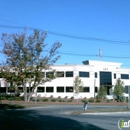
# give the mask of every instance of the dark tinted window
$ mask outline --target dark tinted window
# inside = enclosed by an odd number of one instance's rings
[[[40,85],[37,89],[37,92],[44,92],[45,91],[44,87],[40,87]]]
[[[98,90],[98,87],[95,87],[95,91],[97,94]]]
[[[73,77],[73,71],[67,71],[66,73],[66,77]]]
[[[66,87],[66,92],[73,92],[73,87]]]
[[[64,71],[58,71],[57,73],[57,77],[64,77]]]
[[[114,79],[116,79],[116,74],[114,72]]]
[[[57,92],[64,92],[64,87],[57,87]]]
[[[79,72],[79,77],[89,77],[89,72]]]
[[[100,85],[107,86],[112,85],[112,77],[111,72],[100,72]]]
[[[127,74],[121,74],[121,79],[129,79],[129,75]]]
[[[53,87],[46,87],[46,92],[53,92]]]
[[[97,78],[97,72],[95,72],[95,78]]]
[[[90,92],[90,87],[84,87],[83,93],[84,92]]]
[[[6,87],[0,87],[0,93],[6,93]]]

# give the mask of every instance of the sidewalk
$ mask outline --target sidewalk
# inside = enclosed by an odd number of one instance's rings
[[[7,104],[17,104],[21,105],[19,104],[23,105],[21,104],[26,105],[31,105],[36,104],[39,105],[37,104],[42,105],[48,105],[46,104],[51,105],[83,105],[83,102],[36,102],[32,101],[28,102],[20,101],[13,101],[3,100],[1,101],[0,102],[0,103]],[[93,102],[95,103],[89,103],[90,107],[92,105],[97,105],[95,106],[100,105],[101,107],[101,105],[105,106],[103,105],[108,106],[126,106],[129,104],[125,102],[103,102],[97,103]]]

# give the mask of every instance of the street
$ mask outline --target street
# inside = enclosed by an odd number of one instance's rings
[[[47,105],[47,106],[36,108],[37,107],[31,108],[20,109],[14,110],[16,109],[4,110],[0,109],[0,130],[80,130],[119,130],[118,126],[117,125],[120,118],[122,118],[126,120],[130,120],[130,113],[110,114],[96,114],[74,115],[70,114],[71,111],[83,110],[81,105]],[[88,109],[103,108],[108,107],[106,106],[88,106]],[[112,108],[118,107],[122,107],[120,106],[108,106]]]

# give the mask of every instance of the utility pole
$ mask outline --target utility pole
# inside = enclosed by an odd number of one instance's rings
[[[130,108],[130,86],[128,86],[128,95],[129,93],[128,98],[128,108]]]

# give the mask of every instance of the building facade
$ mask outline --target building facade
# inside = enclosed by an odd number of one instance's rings
[[[125,96],[128,96],[128,88],[130,85],[130,78],[129,80],[130,73],[130,69],[122,68],[121,67],[122,63],[108,62],[101,61],[97,61],[87,60],[88,61],[83,61],[83,65],[77,65],[79,64],[73,65],[68,65],[70,64],[62,65],[56,65],[51,67],[51,68],[56,70],[56,72],[61,74],[59,78],[57,78],[50,82],[48,82],[38,87],[37,91],[37,95],[39,96],[48,97],[52,95],[55,97],[60,97],[58,96],[64,97],[68,96],[69,97],[75,96],[75,94],[72,90],[74,82],[76,76],[79,76],[82,81],[83,81],[84,85],[84,91],[80,93],[79,92],[79,97],[82,98],[87,97],[85,98],[95,97],[100,86],[102,85],[106,87],[107,89],[107,94],[110,95],[113,93],[114,87],[115,84],[117,79],[119,78],[124,82],[125,92]]]
[[[114,87],[115,84],[117,79],[120,78],[124,83],[125,91],[124,95],[127,96],[128,96],[128,88],[130,85],[130,78],[129,80],[130,74],[130,67],[129,69],[123,68],[121,68],[122,63],[110,62],[98,61],[86,60],[88,61],[83,61],[83,64],[81,65],[76,64],[74,65],[67,64],[63,65],[55,65],[50,67],[55,70],[56,70],[56,73],[60,74],[60,77],[59,77],[55,79],[50,82],[46,82],[45,84],[41,85],[37,88],[37,93],[32,96],[47,97],[53,96],[54,97],[59,97],[59,96],[63,98],[67,96],[68,97],[74,97],[76,96],[74,92],[73,91],[73,86],[76,75],[77,77],[78,75],[83,82],[84,86],[84,91],[78,94],[79,98],[82,98],[87,97],[85,98],[95,97],[100,86],[102,85],[106,87],[107,89],[107,94],[110,95],[113,93]],[[5,86],[3,81],[1,79],[1,87],[3,87]],[[46,72],[46,77],[47,75],[50,72]]]

